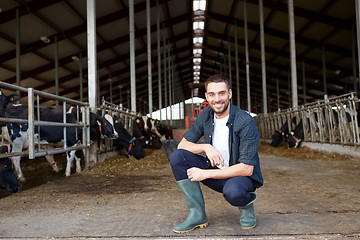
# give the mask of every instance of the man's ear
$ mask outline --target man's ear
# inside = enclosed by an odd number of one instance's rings
[[[232,89],[229,89],[229,99],[233,98],[232,97]]]

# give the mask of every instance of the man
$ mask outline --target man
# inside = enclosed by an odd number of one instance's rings
[[[226,201],[239,209],[241,213],[240,222],[242,229],[249,229],[254,228],[256,224],[253,203],[256,199],[255,189],[261,187],[263,183],[257,151],[260,145],[259,134],[254,120],[249,114],[230,103],[232,95],[228,79],[220,75],[213,75],[206,80],[205,85],[206,91],[205,96],[210,106],[204,109],[191,128],[186,133],[171,157],[170,162],[174,176],[180,188],[185,196],[189,214],[184,222],[174,227],[173,232],[178,233],[188,232],[198,227],[202,228],[208,226],[208,220],[205,211],[205,205],[199,182],[216,191],[222,193]],[[196,143],[203,135],[206,143]],[[197,154],[205,152],[206,158]]]

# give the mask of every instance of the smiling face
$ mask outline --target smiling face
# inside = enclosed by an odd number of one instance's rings
[[[229,114],[230,110],[230,105],[229,103],[232,96],[232,92],[230,88],[229,90],[225,82],[210,82],[206,87],[206,91],[205,95],[207,102],[208,100],[209,105],[214,112],[217,118],[221,118],[225,117]]]

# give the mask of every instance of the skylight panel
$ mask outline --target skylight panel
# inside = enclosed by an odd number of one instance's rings
[[[199,43],[202,44],[203,42],[203,37],[194,37],[193,40],[194,45],[195,43]]]
[[[195,11],[200,10],[205,11],[206,7],[206,0],[194,0],[193,3],[193,11]]]
[[[193,30],[199,29],[203,30],[204,28],[204,22],[202,21],[194,21],[193,24]]]

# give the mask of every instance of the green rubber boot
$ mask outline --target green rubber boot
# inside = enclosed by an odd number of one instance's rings
[[[251,229],[255,227],[256,225],[256,220],[254,210],[253,202],[257,199],[257,195],[253,192],[252,193],[251,191],[252,199],[247,205],[237,208],[239,209],[241,213],[240,220],[240,224],[243,229]]]
[[[184,233],[189,232],[199,227],[202,228],[208,226],[208,220],[205,211],[205,204],[202,192],[200,187],[199,182],[193,182],[188,179],[177,181],[177,182],[186,199],[186,203],[189,211],[188,215],[185,221],[181,224],[177,225],[173,228],[173,232],[178,233]]]

